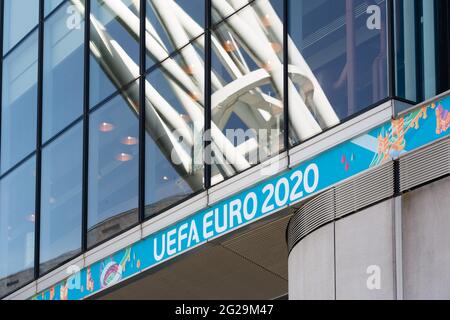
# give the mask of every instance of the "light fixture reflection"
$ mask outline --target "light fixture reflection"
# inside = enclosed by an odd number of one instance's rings
[[[235,51],[236,49],[236,48],[232,41],[228,40],[223,44],[223,49],[224,47],[225,51],[229,53]]]
[[[133,156],[129,154],[125,153],[121,153],[116,156],[116,159],[121,162],[127,162],[132,160],[133,158]]]
[[[266,28],[271,26],[272,24],[271,19],[269,14],[265,14],[262,18],[262,20],[261,18],[264,27],[266,27]]]
[[[113,124],[106,122],[102,122],[99,127],[99,130],[102,132],[109,132],[113,131],[115,127],[114,126]]]
[[[195,74],[194,73],[194,69],[195,69],[194,65],[186,65],[183,67],[183,71],[184,70],[186,74],[191,75]]]
[[[272,48],[274,51],[274,52],[278,53],[281,52],[282,48],[282,47],[279,43],[275,42],[271,42],[270,44]]]
[[[269,72],[273,70],[273,66],[271,61],[270,60],[268,61],[264,64],[263,65],[262,67],[267,71]]]
[[[200,101],[200,94],[197,92],[189,92],[189,95],[192,100],[197,102]]]
[[[121,140],[121,143],[128,146],[132,146],[138,144],[138,139],[134,137],[130,136],[126,137]]]

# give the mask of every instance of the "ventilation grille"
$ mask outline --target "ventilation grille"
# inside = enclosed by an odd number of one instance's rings
[[[335,188],[335,218],[340,218],[369,206],[382,200],[390,197],[394,195],[394,162],[389,162],[342,184]]]
[[[407,191],[431,181],[450,174],[450,139],[446,139],[442,141],[412,153],[406,155],[399,160],[400,172],[400,191],[403,192]]]
[[[320,227],[334,220],[334,189],[330,189],[310,201],[300,208],[292,218],[288,227],[288,246],[289,250],[304,237]]]
[[[335,220],[360,210],[388,198],[394,196],[394,162],[390,162],[381,166],[348,181],[319,195],[301,207],[292,218],[289,224],[287,238],[289,251],[300,241],[315,230]]]

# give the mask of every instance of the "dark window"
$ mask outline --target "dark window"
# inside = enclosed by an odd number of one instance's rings
[[[449,47],[450,31],[449,4],[447,0],[399,0],[394,2],[395,6],[395,32],[396,68],[396,95],[413,103],[418,103],[449,89]]]
[[[290,0],[289,5],[289,88],[290,137],[292,144],[296,144],[340,123],[349,117],[382,100],[388,96],[387,66],[386,1],[357,0],[349,1],[323,0],[319,1],[299,0]]]

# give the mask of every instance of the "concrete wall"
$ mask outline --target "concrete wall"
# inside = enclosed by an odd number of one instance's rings
[[[400,198],[389,200],[329,224],[310,234],[293,248],[289,257],[289,299],[414,299],[450,299],[450,177],[405,194]]]
[[[394,295],[394,267],[393,232],[392,199],[336,222],[336,235],[335,239],[336,249],[336,299],[392,299]],[[379,273],[380,285],[367,285],[367,281],[371,279],[374,272]]]
[[[403,249],[404,293],[405,299],[450,299],[450,177],[442,181],[437,182],[405,195],[403,199]]]
[[[314,299],[328,300],[333,299],[335,295],[334,280],[334,231],[333,224],[329,224],[310,235],[297,245],[291,253],[288,261],[289,279],[289,295],[291,299],[307,300]]]

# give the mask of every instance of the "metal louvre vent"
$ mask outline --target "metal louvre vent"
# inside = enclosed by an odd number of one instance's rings
[[[394,195],[394,162],[391,161],[383,165],[344,183],[335,188],[335,218],[337,219],[371,205]]]
[[[352,179],[321,194],[305,204],[295,213],[290,222],[288,228],[287,240],[289,252],[299,241],[315,230],[335,220],[365,208],[382,200],[390,198],[394,195],[394,163],[392,161]]]
[[[447,175],[450,174],[450,139],[446,139],[430,146],[406,155],[399,159],[400,173],[400,191],[405,192],[423,184]]]
[[[334,220],[334,189],[331,189],[319,195],[300,208],[292,218],[288,227],[288,246],[289,252],[296,243],[318,228]]]

